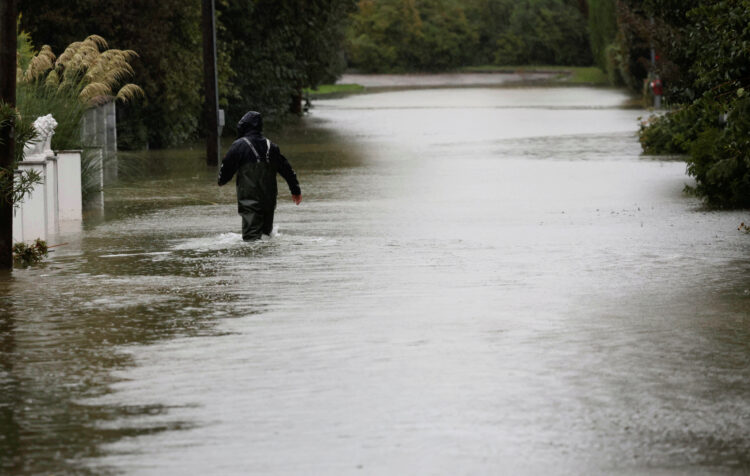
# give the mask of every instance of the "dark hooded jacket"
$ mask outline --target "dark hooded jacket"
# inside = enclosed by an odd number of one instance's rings
[[[280,174],[286,181],[292,194],[297,195],[301,194],[300,186],[295,173],[288,161],[280,152],[279,147],[265,138],[262,133],[263,120],[259,113],[251,111],[245,114],[238,124],[238,138],[231,146],[223,158],[217,182],[220,186],[226,184],[237,172],[237,188],[238,210],[240,214],[268,211],[274,211],[276,204],[277,192],[276,173]],[[252,143],[252,148],[248,143]]]

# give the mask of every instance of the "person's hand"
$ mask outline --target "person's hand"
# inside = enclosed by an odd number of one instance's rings
[[[292,195],[292,199],[296,205],[299,205],[302,200],[302,195],[300,194],[298,195]]]

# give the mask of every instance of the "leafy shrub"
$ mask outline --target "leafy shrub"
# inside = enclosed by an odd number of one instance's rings
[[[750,87],[750,29],[746,28],[750,21],[750,0],[692,0],[674,5],[667,0],[651,0],[645,4],[646,12],[656,15],[655,28],[650,34],[660,31],[666,32],[660,44],[667,48],[670,56],[657,65],[657,70],[669,73],[675,80],[669,90],[672,101],[683,103],[678,109],[643,125],[639,134],[645,151],[649,153],[687,153],[688,172],[696,178],[697,185],[693,191],[706,198],[709,205],[717,207],[750,207],[750,99],[746,92]]]
[[[694,191],[705,197],[711,206],[720,207],[750,207],[750,98],[746,98],[734,103],[734,109],[726,116],[720,103],[705,99],[671,113],[654,117],[642,123],[639,135],[644,151],[651,154],[686,154],[688,173],[696,178],[697,184]]]
[[[46,241],[37,238],[34,243],[30,245],[22,242],[15,243],[12,248],[15,264],[25,267],[27,267],[38,263],[48,256],[48,247]]]
[[[707,128],[700,132],[696,140],[690,144],[688,163],[688,172],[696,177],[697,183],[696,191],[707,198],[709,204],[719,207],[742,208],[750,208],[750,98],[735,103],[735,109],[728,115],[726,127],[720,128]]]
[[[640,141],[645,152],[649,154],[685,154],[689,151],[691,142],[697,138],[701,130],[711,127],[718,126],[719,114],[717,110],[713,121],[707,121],[709,115],[707,111],[701,111],[700,105],[692,105],[683,107],[670,113],[651,117],[641,123],[639,134]]]
[[[0,168],[0,201],[7,203],[16,204],[22,201],[25,196],[32,191],[35,185],[42,183],[41,175],[37,171],[31,170],[25,170],[17,173],[17,163],[23,160],[23,149],[26,144],[36,138],[36,132],[29,118],[21,116],[16,109],[0,101],[0,129],[5,128],[9,123],[13,122],[15,126],[14,134],[15,146],[15,155],[12,165]]]
[[[619,44],[613,41],[605,50],[605,65],[604,70],[607,74],[609,84],[615,86],[623,86],[625,83],[619,66],[622,62],[623,55]]]

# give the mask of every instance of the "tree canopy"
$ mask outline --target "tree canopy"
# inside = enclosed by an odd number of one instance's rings
[[[567,65],[588,65],[592,62],[585,16],[587,10],[585,2],[562,0],[360,0],[357,5],[357,10],[351,17],[347,35],[346,51],[350,65],[367,72],[445,70],[469,65],[486,64],[509,65],[532,64]]]
[[[272,118],[281,116],[291,109],[298,113],[303,88],[315,87],[324,82],[333,82],[345,67],[341,50],[345,21],[354,4],[352,0],[299,0],[291,1],[257,0],[253,2],[239,2],[223,1],[217,7],[219,14],[219,42],[226,50],[232,75],[228,89],[223,89],[231,117],[239,117],[249,109],[257,110]]]

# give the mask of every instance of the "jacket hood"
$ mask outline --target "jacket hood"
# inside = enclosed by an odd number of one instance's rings
[[[238,136],[241,137],[250,134],[262,134],[263,122],[260,112],[248,111],[237,124]]]

